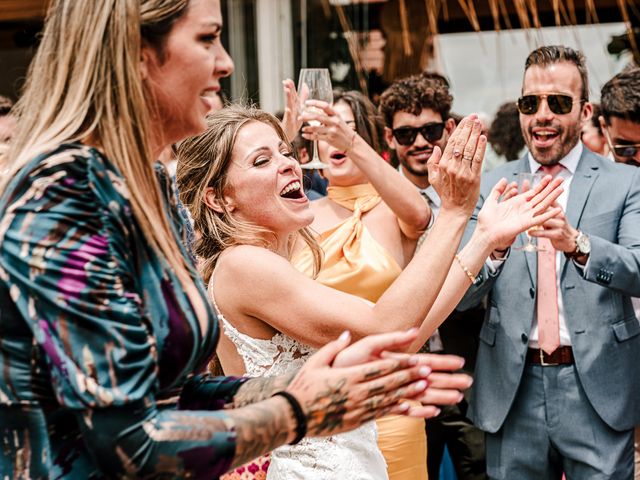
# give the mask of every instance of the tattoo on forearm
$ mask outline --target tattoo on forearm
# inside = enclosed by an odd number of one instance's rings
[[[236,438],[236,452],[233,462],[233,467],[236,467],[269,452],[286,443],[294,421],[288,408],[274,408],[266,402],[228,411],[235,424]]]
[[[232,408],[237,408],[249,405],[271,397],[277,392],[285,390],[292,380],[297,372],[292,372],[287,374],[273,377],[260,377],[249,380],[242,385],[234,397]]]
[[[343,378],[329,384],[326,384],[326,388],[317,393],[314,398],[305,402],[305,406],[308,422],[308,432],[312,435],[328,435],[332,433],[342,431],[344,427],[344,417],[347,412],[348,393],[346,389],[347,380]],[[306,390],[310,387],[305,383],[308,381],[298,377],[294,381],[291,386],[299,389]]]

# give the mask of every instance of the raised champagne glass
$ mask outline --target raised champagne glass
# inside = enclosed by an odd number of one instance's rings
[[[538,173],[518,173],[518,189],[520,193],[526,192],[540,183],[545,175]],[[542,249],[538,246],[536,237],[532,237],[529,233],[530,231],[542,228],[543,227],[536,226],[526,231],[527,243],[518,247],[514,247],[515,250],[526,252],[536,252]]]
[[[301,98],[320,100],[331,104],[333,100],[333,93],[329,70],[325,68],[304,68],[300,70],[298,86],[298,91],[301,95]],[[318,152],[317,139],[313,141],[313,151],[312,160],[300,166],[304,169],[323,169],[329,166],[322,162],[319,157]],[[314,126],[321,125],[319,121],[309,121],[310,125]],[[313,107],[310,107],[305,105],[301,105],[302,108],[308,110],[317,110]]]

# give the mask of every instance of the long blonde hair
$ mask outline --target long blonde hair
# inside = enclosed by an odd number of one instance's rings
[[[189,0],[101,0],[97,1],[53,0],[47,14],[41,43],[30,67],[22,97],[13,110],[18,118],[17,131],[6,154],[1,160],[0,170],[6,173],[0,181],[0,192],[4,190],[10,178],[34,157],[52,149],[61,143],[83,141],[99,148],[124,176],[129,190],[133,212],[147,240],[157,252],[165,257],[184,285],[191,281],[184,261],[171,230],[154,170],[151,146],[150,114],[155,108],[142,79],[140,68],[141,48],[143,41],[155,48],[161,58],[165,39],[175,21],[185,14]]]
[[[225,207],[223,196],[228,184],[228,172],[237,135],[241,128],[251,122],[261,122],[273,127],[280,138],[291,148],[290,144],[278,120],[270,114],[255,108],[231,105],[208,117],[208,127],[205,132],[182,142],[178,150],[177,184],[181,201],[190,211],[198,239],[195,246],[195,253],[199,257],[201,274],[208,284],[220,254],[227,248],[238,245],[256,245],[268,248],[271,232],[260,226],[237,219]],[[314,276],[320,270],[321,250],[309,229],[305,226],[289,239],[289,253],[299,234],[312,251],[314,258]],[[204,202],[206,192],[209,187],[213,188],[214,194],[224,212],[220,213],[208,207]]]

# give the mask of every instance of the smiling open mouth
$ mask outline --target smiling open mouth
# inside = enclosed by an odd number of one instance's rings
[[[540,142],[548,142],[552,141],[558,137],[559,133],[554,130],[540,130],[532,133],[534,139]]]
[[[303,199],[304,195],[300,181],[295,181],[290,183],[280,192],[280,197],[288,199]]]

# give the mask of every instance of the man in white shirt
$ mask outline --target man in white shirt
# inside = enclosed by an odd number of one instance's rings
[[[427,168],[427,162],[436,146],[444,150],[449,137],[455,128],[455,123],[450,114],[453,98],[450,93],[448,81],[442,76],[432,73],[424,73],[396,81],[381,95],[380,112],[385,122],[385,138],[399,164],[399,172],[411,181],[422,193],[432,210],[432,223],[440,210],[441,201],[434,188],[430,185]],[[426,421],[427,439],[427,461],[429,478],[438,479],[445,444],[449,451],[459,480],[486,480],[484,453],[484,435],[466,417],[467,404],[464,399],[459,405],[443,407],[441,415]],[[465,371],[472,374],[480,327],[484,312],[483,308],[475,308],[467,312],[454,312],[432,336],[427,345],[429,351],[462,355],[465,359]]]
[[[519,161],[507,164],[484,176],[476,215],[491,187],[502,177],[516,181],[520,173],[542,173],[564,177],[564,192],[558,201],[564,212],[529,234],[538,238],[538,252],[517,250],[528,241],[525,234],[492,254],[492,262],[478,274],[479,281],[470,288],[461,305],[472,305],[488,293],[489,312],[481,331],[470,417],[486,433],[487,473],[491,479],[560,479],[564,471],[568,479],[633,479],[633,427],[640,419],[640,325],[634,315],[630,297],[640,295],[640,170],[608,161],[585,148],[579,140],[581,127],[591,116],[585,57],[579,52],[562,46],[548,46],[535,49],[527,58],[521,96],[518,102],[522,132],[530,152]],[[468,228],[474,229],[475,214]]]

